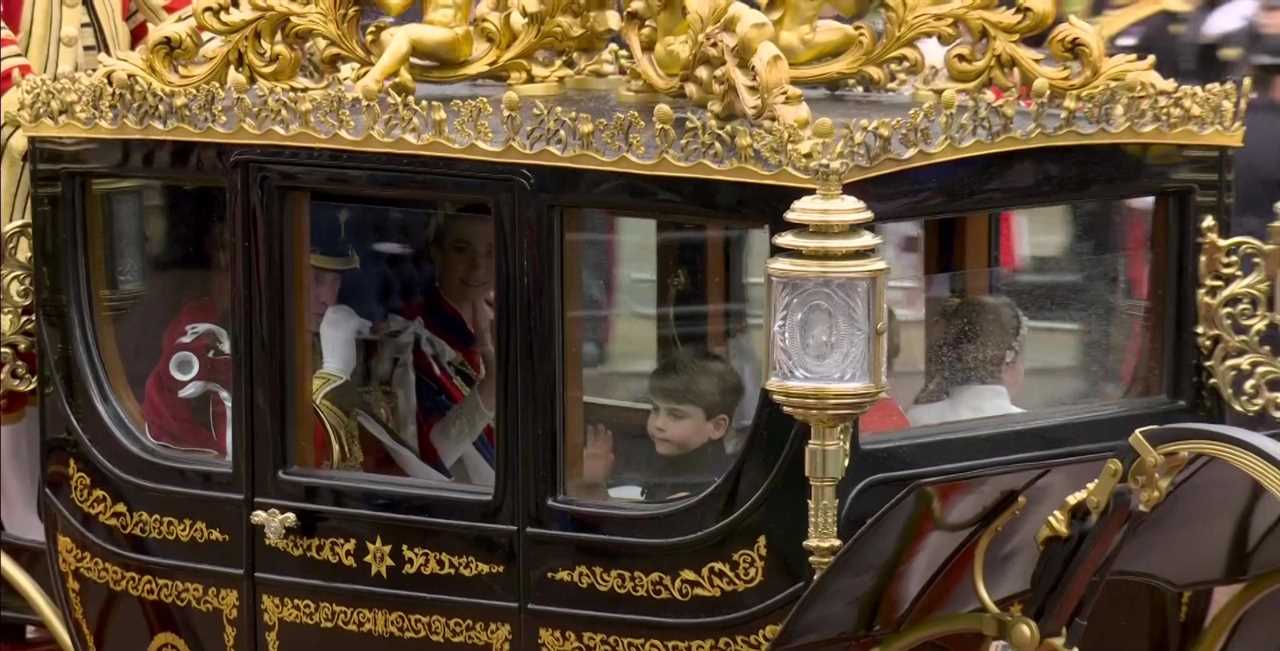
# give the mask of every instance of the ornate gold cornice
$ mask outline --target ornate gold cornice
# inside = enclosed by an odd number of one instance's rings
[[[235,647],[239,593],[235,589],[210,586],[194,582],[169,579],[127,570],[104,560],[81,548],[71,538],[59,533],[56,540],[58,568],[63,578],[72,615],[81,629],[82,639],[89,651],[96,649],[93,631],[85,615],[80,594],[80,578],[100,584],[112,592],[123,593],[142,600],[160,602],[174,607],[191,609],[199,612],[220,614],[223,627],[224,644],[227,651],[232,651]]]
[[[512,637],[511,625],[507,623],[383,609],[345,606],[337,603],[290,597],[282,597],[264,593],[261,598],[265,639],[268,651],[279,651],[279,631],[281,624],[292,624],[402,640],[423,640],[440,644],[450,643],[487,648],[493,651],[505,651],[510,649]]]
[[[752,547],[736,551],[729,561],[714,561],[696,569],[682,569],[675,574],[617,569],[581,565],[551,571],[545,576],[552,581],[576,585],[581,588],[660,600],[688,601],[700,597],[719,597],[727,593],[741,592],[756,586],[763,580],[767,551],[766,537],[762,534]]]
[[[942,160],[1043,146],[1116,143],[1153,143],[1238,146],[1243,138],[1243,111],[1249,83],[1180,87],[1168,93],[1135,83],[1113,83],[1087,92],[1053,93],[1047,81],[1036,82],[1027,101],[992,93],[947,90],[898,117],[869,120],[822,118],[830,127],[809,133],[781,123],[725,122],[698,109],[659,104],[646,116],[635,110],[594,114],[590,106],[576,111],[551,103],[521,99],[516,93],[442,101],[393,96],[370,100],[340,89],[301,91],[258,85],[244,90],[214,85],[161,89],[132,79],[119,83],[108,76],[82,73],[62,78],[34,77],[23,80],[17,109],[12,115],[30,136],[134,138],[215,141],[377,151],[807,186],[819,166],[841,165],[844,182]],[[476,93],[493,92],[477,86]]]
[[[1199,287],[1196,294],[1198,321],[1195,331],[1208,387],[1216,390],[1229,407],[1245,414],[1264,415],[1280,420],[1280,362],[1275,351],[1263,341],[1280,333],[1280,288],[1275,287],[1280,275],[1280,205],[1276,205],[1277,219],[1269,225],[1270,243],[1250,237],[1221,238],[1216,220],[1206,215],[1200,226],[1202,248],[1199,259]]]
[[[75,505],[84,513],[127,536],[201,544],[229,542],[230,536],[203,521],[155,514],[144,511],[131,510],[127,504],[119,502],[103,489],[93,487],[91,477],[81,470],[74,459],[69,459],[68,466],[71,498]]]

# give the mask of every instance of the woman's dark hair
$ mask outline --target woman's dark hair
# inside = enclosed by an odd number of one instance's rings
[[[1025,318],[1010,298],[998,295],[964,297],[955,301],[946,308],[942,316],[945,323],[942,337],[930,347],[929,356],[932,377],[916,398],[915,404],[935,402],[944,398],[957,386],[1001,383],[1003,367],[1020,355],[1026,326]]]
[[[429,243],[429,249],[443,245],[447,234],[447,226],[462,219],[483,218],[492,219],[493,211],[489,205],[482,203],[467,203],[437,216],[439,220],[432,232]]]

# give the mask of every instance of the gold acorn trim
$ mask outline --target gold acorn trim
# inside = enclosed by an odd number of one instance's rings
[[[547,572],[547,579],[575,585],[581,588],[660,600],[688,601],[697,598],[716,598],[728,593],[742,592],[756,586],[763,580],[767,553],[767,537],[761,534],[752,547],[734,552],[730,560],[710,562],[697,569],[684,569],[675,574],[637,570],[625,570],[582,565]]]
[[[627,636],[598,632],[573,631],[543,627],[538,628],[538,648],[543,651],[658,651],[765,651],[782,628],[776,624],[769,624],[753,632],[743,634],[697,639],[659,639]]]
[[[295,91],[273,86],[254,86],[244,91],[210,84],[188,88],[156,88],[134,79],[118,85],[107,77],[79,73],[62,78],[28,77],[19,86],[18,108],[11,115],[30,135],[67,137],[103,135],[332,147],[518,162],[810,186],[816,171],[836,166],[845,182],[914,165],[972,155],[1059,144],[1160,143],[1240,145],[1249,83],[1182,86],[1167,92],[1136,83],[1114,83],[1084,92],[1052,93],[1050,81],[1037,80],[1027,101],[994,93],[947,90],[903,117],[852,121],[817,120],[811,134],[780,123],[761,125],[722,121],[695,108],[678,112],[666,103],[655,106],[650,121],[633,111],[598,116],[520,98],[509,91],[498,103],[484,96],[445,102],[386,96],[372,101],[342,90]]]
[[[417,547],[412,548],[407,545],[402,545],[402,551],[405,561],[401,569],[404,574],[439,575],[460,575],[466,577],[471,577],[502,573],[506,570],[504,564],[486,563],[471,555],[458,555]]]
[[[103,489],[93,487],[91,477],[81,470],[73,458],[68,463],[71,496],[74,503],[81,511],[125,535],[151,539],[201,543],[213,542],[218,543],[228,542],[230,537],[218,529],[210,526],[204,521],[155,514],[144,511],[133,511],[124,502],[119,502]]]
[[[93,628],[89,625],[82,604],[80,579],[103,585],[112,592],[123,593],[139,599],[164,603],[175,607],[192,609],[204,613],[216,613],[221,615],[225,648],[232,651],[235,647],[239,592],[235,589],[210,586],[200,583],[163,578],[128,570],[106,561],[79,547],[71,538],[59,533],[56,540],[58,567],[63,577],[73,617],[81,629],[82,639],[89,651],[96,651]]]
[[[506,651],[511,647],[512,632],[510,623],[478,620],[373,608],[352,607],[330,602],[262,594],[261,599],[264,633],[268,651],[279,651],[279,631],[281,624],[292,624],[402,640],[425,640],[436,643],[450,643],[489,648],[494,651]]]

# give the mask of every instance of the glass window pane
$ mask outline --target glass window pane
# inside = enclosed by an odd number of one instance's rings
[[[940,423],[1164,395],[1163,334],[1167,255],[1167,200],[1145,197],[1116,201],[1106,200],[878,225],[890,264],[889,395],[861,419],[861,434],[872,436]]]
[[[495,236],[493,210],[486,201],[446,199],[397,204],[294,192],[286,194],[285,212],[309,250],[300,259],[295,286],[307,288],[305,294],[295,297],[297,322],[309,334],[297,338],[296,363],[300,427],[292,444],[294,466],[332,474],[351,473],[432,481],[490,489],[495,481],[496,441],[495,416],[499,370],[494,347]]]
[[[233,381],[229,313],[230,303],[229,244],[224,189],[129,179],[101,179],[90,182],[87,200],[87,224],[95,325],[100,353],[117,401],[148,442],[169,453],[227,461],[235,443],[231,423]]]
[[[746,440],[758,403],[764,370],[764,263],[769,247],[766,230],[723,224],[696,223],[606,211],[581,209],[564,211],[565,453],[565,491],[569,496],[635,504],[688,498],[705,490],[727,471]]]

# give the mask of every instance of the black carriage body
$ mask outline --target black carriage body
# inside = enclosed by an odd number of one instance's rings
[[[967,481],[1022,485],[1046,471],[1076,473],[1056,486],[1075,486],[1095,475],[1100,460],[1140,426],[1220,419],[1200,385],[1194,323],[1196,215],[1228,214],[1229,160],[1226,150],[1144,146],[1069,146],[1008,152],[884,174],[847,185],[884,223],[976,211],[1148,196],[1165,197],[1167,207],[1157,228],[1164,236],[1162,333],[1160,395],[1093,408],[1053,410],[986,426],[958,423],[886,440],[863,440],[842,486],[841,534],[871,565],[837,564],[819,585],[847,591],[791,614],[811,580],[803,548],[806,490],[802,455],[807,431],[764,396],[737,464],[705,493],[677,506],[636,511],[564,498],[560,485],[564,359],[565,209],[611,209],[638,215],[677,215],[702,223],[786,229],[781,217],[802,189],[732,181],[440,158],[152,140],[38,138],[32,146],[45,469],[45,521],[57,591],[81,643],[93,635],[98,649],[142,648],[167,631],[199,649],[341,648],[353,644],[405,649],[425,644],[511,648],[628,648],[653,641],[673,649],[681,641],[710,648],[755,648],[774,636],[790,613],[787,641],[845,639],[861,600],[889,593],[858,578],[868,567],[891,564],[901,541],[877,538],[923,485]],[[291,272],[300,250],[279,206],[294,188],[405,203],[432,193],[491,201],[496,215],[499,359],[506,370],[499,390],[497,479],[491,496],[291,473],[280,434],[299,427],[287,387],[294,376]],[[101,178],[158,180],[225,187],[230,242],[234,372],[234,428],[239,438],[228,467],[163,457],[140,446],[104,375],[88,285],[85,197],[91,183]],[[353,548],[288,550],[266,544],[249,513],[272,508],[297,514],[296,535],[315,540],[355,541]],[[489,570],[451,573],[405,570],[415,547],[473,559]],[[205,529],[142,534],[130,520],[150,514],[191,518]],[[617,571],[626,591],[594,578],[575,583],[551,577],[577,568]],[[378,549],[406,561],[378,571]],[[1022,595],[1025,585],[1013,579],[1004,598]],[[1158,587],[1161,600],[1188,586]]]

